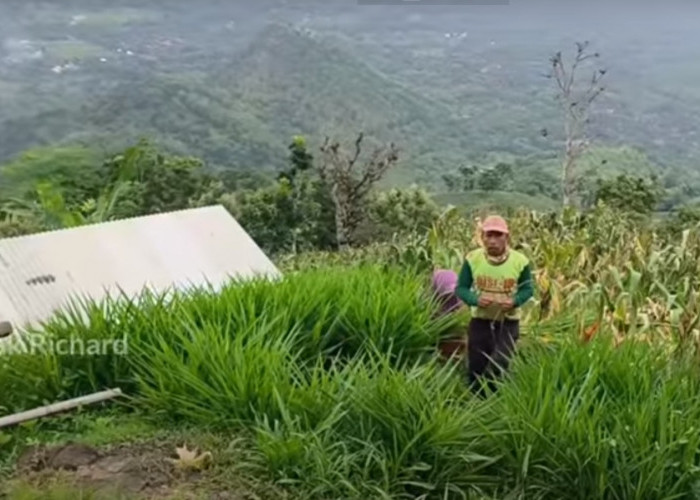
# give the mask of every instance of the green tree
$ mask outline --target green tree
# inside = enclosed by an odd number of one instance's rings
[[[655,210],[664,193],[655,176],[648,179],[621,174],[612,179],[598,180],[595,198],[596,204],[602,202],[608,206],[622,211],[640,214],[649,214]]]
[[[459,191],[460,181],[459,176],[452,173],[448,173],[441,176],[443,182],[448,192]]]
[[[151,145],[148,141],[142,140],[137,144],[110,158],[103,164],[103,170],[110,186],[123,185],[120,191],[120,196],[115,206],[116,215],[120,218],[138,216],[187,208],[193,206],[209,191],[221,184],[211,175],[204,172],[203,162],[195,158],[164,154]]]
[[[415,186],[403,189],[397,188],[373,193],[368,202],[368,212],[367,223],[364,227],[364,238],[366,242],[388,239],[395,233],[404,233],[427,230],[440,215],[440,209],[425,190]]]
[[[296,252],[318,248],[323,244],[320,237],[324,232],[319,230],[319,222],[321,218],[321,206],[316,200],[315,185],[307,176],[299,178],[294,189],[288,179],[281,179],[276,183],[268,187],[255,190],[247,190],[223,196],[220,200],[262,249],[270,253]],[[295,198],[295,189],[300,196]]]
[[[313,167],[314,156],[308,151],[306,137],[298,135],[293,137],[292,143],[288,146],[290,168],[281,172],[278,177],[278,179],[286,178],[288,180],[293,184],[297,174],[310,171]]]
[[[479,169],[474,166],[463,166],[459,168],[459,172],[461,176],[461,186],[462,190],[466,191],[470,191],[476,189],[478,180],[479,173]]]
[[[686,226],[695,225],[700,223],[700,206],[696,205],[689,205],[685,206],[681,206],[677,213],[676,217],[681,226]]]
[[[76,205],[88,198],[97,196],[104,185],[104,179],[100,176],[99,167],[102,156],[94,150],[80,146],[41,147],[27,151],[0,167],[0,195],[7,198],[34,194],[37,184],[49,182],[62,192],[66,205]]]
[[[304,136],[295,136],[289,146],[289,168],[279,172],[276,181],[271,185],[255,189],[245,189],[220,197],[221,201],[231,212],[256,242],[266,251],[272,253],[290,252],[333,247],[334,224],[333,201],[313,168],[314,157],[307,149],[307,144]]]
[[[251,169],[244,170],[228,169],[217,171],[214,175],[221,183],[223,189],[229,192],[246,189],[252,190],[268,186],[275,178],[270,174]]]
[[[503,179],[500,171],[495,168],[489,168],[484,170],[479,174],[478,181],[478,187],[485,191],[493,191],[500,190],[503,185]]]

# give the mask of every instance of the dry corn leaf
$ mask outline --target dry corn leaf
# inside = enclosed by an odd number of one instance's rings
[[[189,450],[185,444],[183,447],[176,447],[177,459],[171,459],[177,469],[182,470],[203,470],[211,464],[213,456],[209,451],[199,454],[198,450]]]
[[[584,343],[589,343],[598,331],[599,327],[600,326],[598,322],[595,322],[594,324],[586,328],[583,333],[582,339]]]

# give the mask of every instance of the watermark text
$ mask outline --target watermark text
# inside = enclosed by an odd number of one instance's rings
[[[126,336],[122,338],[96,339],[87,339],[77,336],[73,336],[66,338],[53,338],[44,334],[32,333],[23,335],[21,339],[4,344],[0,344],[0,353],[15,354],[74,356],[109,356],[113,355],[124,356],[128,353],[128,344]]]

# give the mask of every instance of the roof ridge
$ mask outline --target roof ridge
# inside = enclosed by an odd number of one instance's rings
[[[158,212],[142,215],[137,215],[104,221],[90,222],[76,226],[48,229],[36,232],[26,234],[10,236],[0,238],[0,243],[11,241],[15,241],[58,232],[64,232],[77,230],[87,227],[104,226],[133,221],[156,218],[160,216],[182,213],[216,209],[218,210],[223,209],[233,220],[237,222],[235,218],[221,203],[213,205],[207,205],[199,207],[193,207],[162,212]]]

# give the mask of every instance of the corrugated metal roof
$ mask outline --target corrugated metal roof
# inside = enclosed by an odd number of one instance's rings
[[[217,205],[89,225],[0,240],[0,321],[10,321],[17,330],[28,324],[37,324],[46,320],[73,297],[87,297],[99,300],[110,294],[138,295],[146,287],[158,292],[174,288],[211,285],[217,288],[235,276],[245,280],[261,274],[274,278],[281,276],[278,269],[223,206]]]

